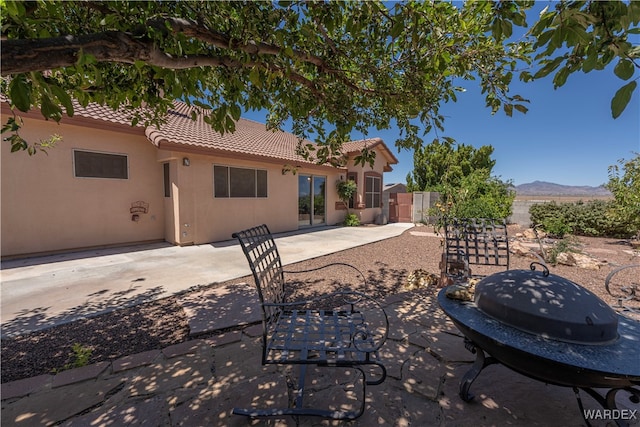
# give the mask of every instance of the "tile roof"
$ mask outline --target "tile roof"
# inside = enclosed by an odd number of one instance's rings
[[[377,137],[373,138],[365,139],[360,140],[352,141],[343,144],[343,151],[348,154],[355,154],[359,152],[366,147],[370,149],[378,146],[387,155],[389,164],[397,164],[398,162],[397,158],[393,154],[386,145],[381,138]]]
[[[144,131],[148,139],[158,147],[164,144],[170,146],[200,149],[264,157],[298,163],[315,164],[313,159],[307,160],[295,153],[299,138],[288,132],[267,130],[265,124],[241,118],[236,124],[235,132],[222,135],[204,121],[203,114],[209,114],[198,107],[190,106],[183,102],[175,101],[174,106],[166,118],[166,122],[160,126],[150,125],[145,127],[143,121],[138,122],[135,127]],[[84,108],[74,100],[74,116],[131,127],[133,113],[125,109],[116,110],[92,102]],[[366,145],[370,148],[380,145],[388,157],[388,164],[397,164],[397,160],[379,137],[348,142],[342,146],[345,154],[355,154]],[[193,121],[190,113],[196,109],[199,113]],[[8,102],[7,98],[2,94],[0,101]],[[304,143],[313,143],[306,139]]]
[[[101,105],[97,103],[91,102],[84,108],[77,100],[73,99],[72,102],[74,110],[74,118],[78,117],[98,120],[104,122],[108,122],[120,125],[131,126],[132,120],[134,116],[133,112],[124,108],[115,110],[110,107]],[[9,98],[4,94],[0,94],[0,102],[9,104]],[[32,110],[28,113],[35,113],[34,116],[41,118],[40,112],[37,110]],[[138,128],[143,128],[146,126],[141,121],[134,126]],[[68,116],[64,115],[62,120]],[[62,113],[65,113],[64,108]]]
[[[132,111],[125,109],[121,109],[115,110],[107,106],[100,105],[96,103],[90,103],[85,107],[81,106],[76,100],[73,100],[74,116],[94,119],[129,126],[131,125],[134,114]],[[134,126],[142,128],[144,127],[144,123],[141,121]]]
[[[236,124],[235,132],[222,134],[212,129],[210,125],[204,121],[203,114],[208,114],[197,107],[188,105],[182,102],[174,102],[174,109],[166,118],[167,122],[160,126],[148,126],[145,133],[149,140],[158,147],[165,144],[235,153],[255,155],[299,163],[313,163],[313,160],[306,160],[295,153],[299,138],[289,132],[268,130],[264,124],[241,118]],[[195,109],[200,113],[195,120],[191,120],[191,112]]]

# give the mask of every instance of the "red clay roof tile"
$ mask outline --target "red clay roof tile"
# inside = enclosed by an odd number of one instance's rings
[[[298,144],[298,137],[288,132],[267,130],[266,125],[242,118],[236,122],[235,132],[222,134],[212,129],[210,125],[205,122],[202,111],[199,107],[190,106],[182,102],[175,102],[173,111],[168,115],[166,123],[159,126],[148,126],[146,130],[147,137],[154,145],[159,146],[163,143],[175,144],[234,153],[249,154],[295,162],[313,163],[313,160],[306,160],[296,154],[296,148]],[[196,108],[199,113],[195,121],[191,119],[191,112]]]
[[[288,132],[267,130],[266,125],[261,123],[241,118],[236,124],[236,132],[221,134],[214,130],[204,121],[203,114],[210,114],[195,106],[190,106],[183,102],[174,101],[174,109],[166,116],[166,123],[159,126],[151,125],[145,127],[145,133],[148,139],[156,146],[166,143],[173,145],[265,157],[297,163],[314,163],[312,159],[306,160],[295,152],[300,138]],[[84,108],[74,100],[74,108],[76,116],[130,126],[134,115],[131,111],[124,109],[115,111],[109,107],[93,103]],[[362,140],[345,143],[343,149],[346,154],[351,154],[360,151],[366,144],[369,148],[382,144],[381,148],[388,153],[391,165],[397,163],[397,159],[394,157],[380,138]],[[194,121],[191,114],[196,109],[199,113]],[[145,124],[141,121],[135,125],[139,128],[144,128]],[[0,101],[7,102],[6,96],[1,96]],[[304,144],[311,141],[304,140]]]

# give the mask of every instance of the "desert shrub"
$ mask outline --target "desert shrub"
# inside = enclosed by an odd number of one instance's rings
[[[553,245],[546,253],[546,257],[545,261],[553,265],[557,264],[557,255],[564,252],[581,253],[580,245],[574,236],[568,236],[556,241]]]
[[[541,223],[543,228],[550,237],[562,239],[567,234],[572,233],[572,228],[561,218],[554,217],[547,219]]]
[[[343,223],[346,226],[359,226],[360,222],[356,214],[347,214]]]
[[[554,202],[532,205],[529,211],[532,223],[541,225],[545,231],[554,237],[560,238],[569,233],[582,236],[626,238],[634,234],[632,227],[627,223],[618,219],[612,213],[613,205],[611,201],[595,200],[594,201],[570,203],[559,203]]]
[[[630,160],[620,159],[617,164],[609,167],[609,181],[605,186],[614,194],[614,199],[611,205],[610,216],[616,218],[616,220],[626,225],[625,231],[640,238],[640,153],[634,153],[635,157]]]

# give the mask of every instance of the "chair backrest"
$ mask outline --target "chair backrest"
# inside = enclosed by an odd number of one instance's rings
[[[283,303],[285,298],[284,289],[284,275],[280,257],[276,246],[272,236],[267,226],[263,224],[249,229],[233,233],[232,237],[237,238],[247,259],[253,275],[261,303],[266,319],[270,318],[270,314],[269,310],[265,311],[264,303]]]
[[[470,264],[483,265],[504,266],[509,270],[509,247],[506,222],[500,219],[480,218],[449,218],[444,220],[445,238],[445,255],[448,260],[464,260]]]

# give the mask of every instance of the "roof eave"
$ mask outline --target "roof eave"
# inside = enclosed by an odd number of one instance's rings
[[[321,170],[333,169],[336,170],[346,170],[346,167],[336,167],[329,165],[323,165],[299,159],[288,159],[277,157],[245,153],[238,151],[223,150],[218,148],[197,146],[173,142],[159,136],[150,141],[159,148],[164,150],[195,154],[206,155],[239,160],[245,160],[284,165],[290,165],[296,168],[307,168]]]

